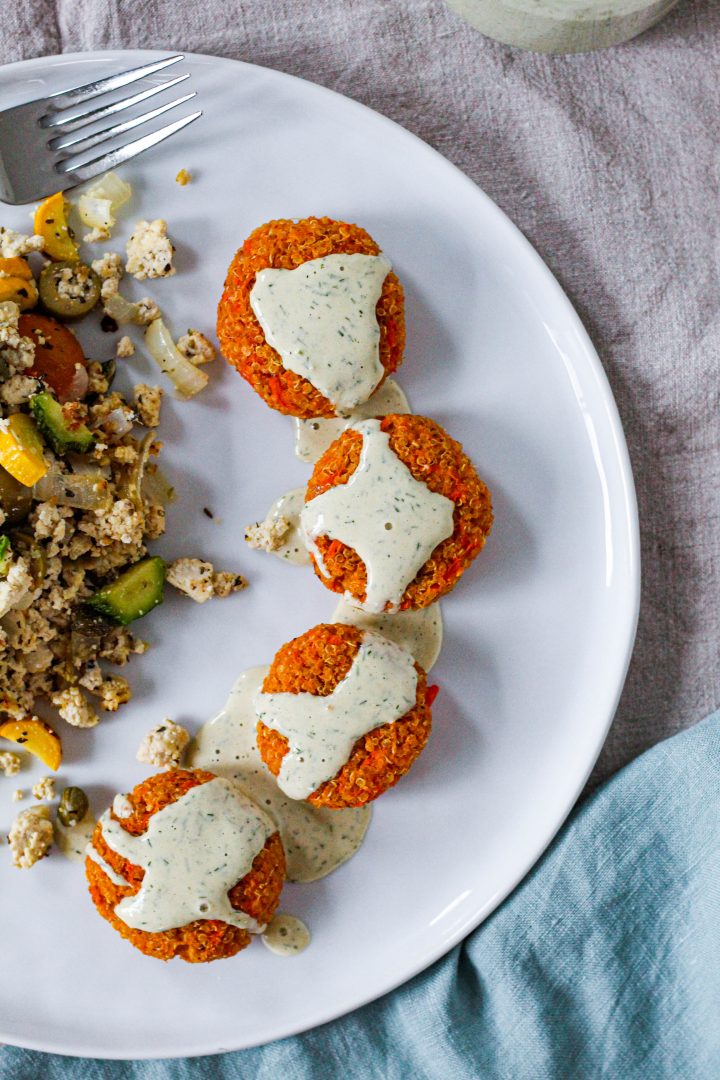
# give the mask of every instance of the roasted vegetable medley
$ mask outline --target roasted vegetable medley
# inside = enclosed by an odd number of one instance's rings
[[[85,262],[68,220],[68,204],[61,193],[46,200],[36,211],[32,237],[0,226],[0,737],[30,752],[55,771],[63,758],[60,729],[35,715],[41,698],[48,712],[82,729],[98,724],[100,710],[115,711],[132,697],[129,684],[115,669],[148,647],[127,628],[162,602],[166,580],[196,600],[227,595],[247,584],[239,574],[219,572],[199,559],[182,557],[167,569],[164,560],[147,549],[165,530],[165,508],[174,493],[156,465],[162,444],[156,436],[163,390],[142,382],[121,394],[113,384],[119,367],[136,351],[127,335],[114,342],[115,357],[101,361],[87,357],[72,327],[85,316],[103,317],[116,332],[122,322],[147,327],[146,348],[170,378],[181,397],[190,397],[205,386],[209,377],[197,367],[214,357],[213,345],[198,331],[190,331],[176,346],[153,299],[130,302],[118,290],[125,269],[139,279],[171,275],[173,247],[164,221],[138,222],[128,245],[127,264],[111,251]],[[86,241],[108,240],[118,209],[130,199],[131,187],[111,173],[79,198],[80,219],[91,228]],[[13,774],[16,755],[5,752],[5,773]]]

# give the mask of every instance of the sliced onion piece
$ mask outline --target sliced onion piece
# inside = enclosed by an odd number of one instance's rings
[[[99,469],[95,473],[85,472],[81,474],[63,473],[57,469],[51,469],[33,486],[33,496],[38,502],[53,501],[57,504],[84,510],[106,510],[112,505],[113,499],[107,480]]]
[[[138,312],[137,305],[128,300],[118,292],[113,296],[104,302],[104,311],[110,316],[119,324],[127,324],[135,321]]]
[[[142,490],[144,482],[145,470],[155,436],[153,431],[146,434],[142,440],[138,449],[138,456],[130,472],[126,486],[121,493],[123,497],[129,498],[139,513],[144,513]]]
[[[133,415],[132,411],[125,407],[120,406],[107,414],[102,424],[103,431],[115,437],[120,438],[129,432],[133,426]]]
[[[82,364],[77,363],[75,367],[74,375],[64,395],[67,401],[81,401],[87,395],[89,378],[87,368]]]
[[[151,470],[145,470],[142,482],[141,493],[144,501],[164,507],[175,500],[175,490],[159,467],[155,467]]]
[[[116,224],[111,200],[107,198],[100,198],[88,193],[80,195],[78,203],[78,213],[83,223],[90,227],[108,231]]]
[[[110,171],[95,182],[87,189],[87,195],[98,199],[109,200],[113,212],[121,207],[131,198],[132,192],[131,185],[122,180],[115,172]]]
[[[162,319],[156,319],[147,328],[144,339],[148,350],[163,372],[167,374],[174,384],[180,395],[187,398],[195,395],[207,385],[208,376],[196,367],[180,353]]]

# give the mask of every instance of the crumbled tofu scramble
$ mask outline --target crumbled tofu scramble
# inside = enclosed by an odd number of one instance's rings
[[[48,806],[32,806],[20,812],[11,827],[8,837],[14,866],[21,869],[28,869],[48,854],[53,841],[54,832]]]
[[[42,251],[44,244],[43,236],[35,235],[29,236],[18,233],[11,229],[0,226],[0,258],[11,258],[22,257],[34,252]]]
[[[118,253],[106,252],[102,257],[92,262],[92,268],[101,280],[101,297],[104,302],[118,294],[120,281],[124,272],[122,260]]]
[[[135,352],[135,347],[133,342],[129,336],[123,336],[118,340],[116,347],[116,357],[119,359],[124,359],[133,356]]]
[[[167,719],[147,733],[137,751],[137,761],[159,768],[176,768],[180,762],[182,755],[190,739],[190,735],[185,728]]]
[[[206,336],[196,329],[190,328],[187,333],[179,338],[177,342],[178,351],[195,365],[201,365],[216,359],[216,349]]]
[[[55,782],[53,778],[49,777],[45,777],[33,785],[32,792],[33,796],[38,800],[45,801],[52,801],[55,797]]]
[[[8,751],[2,751],[0,754],[0,771],[7,777],[14,776],[19,773],[21,765],[21,759],[19,755]]]
[[[77,267],[65,267],[60,270],[57,281],[57,295],[62,299],[75,299],[86,301],[92,292],[93,286],[92,279],[87,266],[81,264]]]
[[[137,223],[126,247],[127,253],[126,271],[138,280],[171,276],[176,272],[172,262],[175,249],[167,233],[167,223],[160,218],[150,222],[142,220]]]
[[[150,433],[134,435],[135,408],[118,393],[109,389],[99,364],[88,369],[92,401],[72,403],[72,416],[90,429],[95,441],[88,454],[62,457],[46,446],[43,453],[50,469],[32,491],[25,518],[16,524],[0,521],[0,532],[9,539],[10,559],[0,583],[0,685],[22,714],[31,714],[38,699],[45,698],[57,707],[60,716],[75,727],[91,727],[98,723],[97,709],[114,711],[132,697],[126,679],[104,671],[103,664],[124,665],[133,654],[144,652],[147,646],[126,628],[89,615],[83,604],[99,586],[145,556],[148,518],[154,539],[164,530],[164,510],[142,495],[142,470],[148,458],[157,457],[163,444]],[[17,318],[7,314],[0,326],[0,355],[13,373],[17,370],[18,343],[5,350],[3,336],[16,334]],[[156,391],[158,404],[152,419],[158,422],[160,391]]]
[[[291,527],[291,521],[281,516],[275,518],[267,519],[261,522],[248,525],[245,530],[245,541],[251,548],[268,552],[276,551],[282,546]]]
[[[213,597],[226,597],[232,592],[241,590],[247,587],[247,581],[242,575],[224,571],[217,572],[211,563],[195,558],[179,558],[168,566],[166,580],[177,589],[198,603],[203,603]]]

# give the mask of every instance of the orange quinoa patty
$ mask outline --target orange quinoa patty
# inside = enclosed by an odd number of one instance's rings
[[[472,463],[458,442],[451,438],[436,421],[421,416],[392,414],[381,418],[381,431],[389,433],[389,445],[417,481],[425,482],[430,490],[455,502],[453,534],[438,545],[404,592],[400,605],[401,610],[424,608],[450,591],[483,547],[492,526],[493,516],[490,492],[478,476]],[[365,566],[355,550],[338,540],[321,535],[315,540],[329,577],[321,576],[314,558],[312,562],[317,576],[331,591],[349,594],[361,602],[365,600],[367,579]],[[306,490],[305,503],[331,488],[346,483],[358,466],[363,442],[361,434],[347,429],[325,452],[316,464]]]
[[[164,960],[170,960],[177,956],[188,962],[206,962],[234,955],[251,943],[251,933],[218,920],[196,920],[184,926],[161,932],[148,932],[131,928],[116,915],[114,909],[120,900],[138,892],[145,872],[107,846],[98,823],[92,838],[93,846],[108,864],[132,884],[129,888],[114,884],[95,861],[86,858],[86,872],[91,896],[99,913],[124,937],[143,953]],[[268,923],[276,910],[285,878],[285,855],[278,832],[269,837],[264,847],[255,858],[250,872],[228,892],[232,907],[248,914],[262,924]],[[214,774],[206,771],[177,769],[155,775],[140,783],[127,798],[135,810],[128,818],[116,819],[128,833],[139,835],[146,831],[151,816],[179,799],[194,787],[214,779]]]
[[[378,255],[382,250],[365,230],[356,225],[325,218],[310,217],[296,222],[282,219],[269,222],[254,230],[237,252],[229,268],[217,315],[217,335],[224,355],[268,405],[282,413],[303,418],[335,416],[333,404],[306,379],[283,367],[281,357],[266,341],[263,331],[250,306],[250,294],[257,273],[266,268],[293,269],[308,261],[332,254],[355,254]],[[380,332],[379,357],[386,374],[393,373],[401,364],[405,341],[404,300],[403,289],[396,275],[391,271],[385,279],[376,311]]]
[[[335,809],[364,806],[393,786],[410,768],[423,749],[430,734],[432,721],[431,708],[437,689],[427,687],[426,673],[415,663],[418,678],[415,706],[401,718],[378,727],[356,741],[348,761],[339,772],[310,795],[307,801],[314,806]],[[316,696],[328,696],[349,672],[364,634],[357,627],[338,624],[320,624],[279,648],[261,688],[266,693],[310,693]],[[257,744],[263,760],[273,775],[277,776],[289,745],[287,737],[258,720],[257,729]]]

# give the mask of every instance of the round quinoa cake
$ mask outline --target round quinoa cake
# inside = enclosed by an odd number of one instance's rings
[[[189,962],[207,962],[235,955],[250,943],[252,935],[246,930],[216,919],[196,920],[180,927],[159,932],[149,932],[132,928],[115,913],[118,902],[139,892],[145,871],[121,856],[107,844],[99,822],[90,841],[99,855],[114,871],[130,882],[129,886],[117,885],[91,857],[86,858],[86,872],[90,894],[99,913],[125,938],[145,954],[165,961],[178,957]],[[245,913],[261,924],[268,924],[276,910],[285,879],[285,856],[279,833],[274,831],[254,859],[251,870],[227,893],[232,908]],[[195,787],[217,778],[208,771],[175,769],[152,776],[136,786],[127,797],[132,813],[119,819],[112,810],[110,816],[134,837],[145,833],[152,816],[175,802]]]
[[[390,448],[405,465],[415,480],[424,482],[431,491],[446,497],[454,503],[452,534],[438,544],[404,591],[399,606],[400,610],[425,608],[452,590],[463,573],[483,548],[494,521],[490,493],[459,443],[448,435],[440,425],[431,419],[413,414],[403,415],[393,414],[380,418],[380,430],[388,434]],[[321,574],[313,556],[312,563],[317,576],[332,591],[348,595],[361,603],[366,599],[367,574],[365,565],[354,549],[336,539],[321,534],[313,539],[323,561],[326,575]],[[363,438],[359,432],[349,428],[340,435],[317,461],[306,490],[305,504],[333,487],[347,483],[360,462]]]
[[[217,333],[223,354],[268,405],[282,413],[301,418],[331,417],[336,414],[332,403],[305,378],[284,367],[280,356],[268,343],[250,304],[250,295],[257,273],[266,268],[291,270],[311,260],[334,254],[351,254],[378,255],[382,250],[365,230],[356,225],[330,219],[312,217],[297,221],[276,220],[260,226],[248,237],[231,262],[218,308]],[[388,272],[375,311],[380,332],[379,359],[386,376],[401,365],[405,342],[404,297],[402,286],[394,272]]]
[[[408,771],[427,743],[432,725],[431,706],[437,692],[437,687],[428,687],[426,673],[416,663],[417,684],[415,705],[403,717],[376,728],[357,740],[345,765],[332,777],[315,790],[306,800],[313,806],[337,809],[362,806],[372,801],[393,786]],[[282,646],[275,656],[262,686],[263,693],[307,693],[322,697],[330,695],[349,672],[363,638],[363,631],[354,626],[341,624],[320,624]],[[289,745],[286,736],[259,720],[257,726],[257,744],[262,758],[271,773],[277,777]]]

